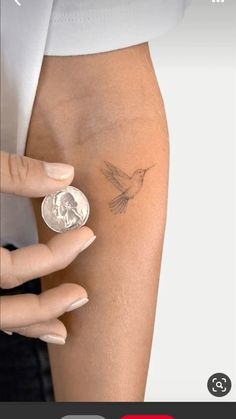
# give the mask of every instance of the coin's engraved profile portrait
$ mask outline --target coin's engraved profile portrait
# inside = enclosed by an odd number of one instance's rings
[[[68,186],[51,194],[46,195],[42,202],[41,207],[41,214],[43,219],[49,228],[50,228],[54,231],[61,233],[68,230],[81,227],[87,222],[90,212],[90,208],[88,200],[84,193],[77,188],[73,186]]]
[[[83,221],[83,213],[78,211],[78,204],[73,196],[70,192],[62,191],[58,191],[53,198],[53,205],[52,210],[53,214],[57,217],[57,219],[64,223],[65,228],[69,228],[74,225],[77,224],[81,224]]]

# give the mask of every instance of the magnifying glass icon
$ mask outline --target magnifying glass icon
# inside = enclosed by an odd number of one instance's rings
[[[217,389],[218,388],[221,388],[223,391],[223,386],[221,382],[219,380],[216,384]]]

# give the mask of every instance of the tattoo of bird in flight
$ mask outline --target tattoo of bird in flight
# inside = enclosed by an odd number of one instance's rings
[[[128,175],[120,169],[109,162],[105,161],[106,168],[100,170],[105,176],[121,193],[110,201],[109,204],[110,209],[114,214],[123,213],[126,211],[129,199],[133,199],[140,190],[143,184],[145,174],[149,170],[156,165],[153,165],[145,169],[139,169],[135,170],[131,176]]]

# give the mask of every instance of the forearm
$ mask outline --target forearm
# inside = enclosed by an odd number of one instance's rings
[[[90,300],[87,305],[73,313],[69,313],[63,318],[68,330],[67,344],[61,348],[50,347],[50,356],[57,400],[76,400],[135,401],[143,399],[151,345],[158,282],[165,225],[168,175],[168,136],[163,105],[149,57],[147,45],[134,47],[109,53],[78,57],[50,58],[45,60],[30,127],[26,154],[36,158],[52,161],[64,161],[75,166],[75,177],[72,184],[82,190],[88,197],[91,207],[91,213],[88,224],[97,236],[96,242],[73,262],[69,267],[47,278],[47,287],[63,282],[77,282],[86,288]],[[124,213],[122,205],[108,205],[120,193],[104,174],[106,167],[105,161],[109,161],[131,177],[135,169],[143,169],[153,166],[145,175],[142,186],[128,197]],[[53,234],[44,224],[40,216],[40,200],[34,199],[33,203],[38,224],[40,241],[45,241]]]

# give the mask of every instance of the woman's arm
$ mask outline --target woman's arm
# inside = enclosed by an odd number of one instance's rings
[[[163,102],[152,65],[147,43],[136,46],[101,54],[67,57],[45,57],[28,135],[26,155],[48,161],[63,161],[74,166],[75,176],[72,185],[82,190],[88,198],[91,206],[91,214],[87,225],[92,228],[97,237],[92,247],[75,259],[70,266],[42,280],[44,288],[69,281],[78,283],[86,288],[90,300],[88,304],[79,310],[66,314],[63,318],[68,330],[67,343],[62,347],[49,347],[56,399],[62,401],[143,401],[151,346],[158,283],[165,226],[168,176],[168,133]],[[40,215],[41,199],[35,198],[33,202],[38,225],[40,241],[45,242],[54,234],[44,223]]]

